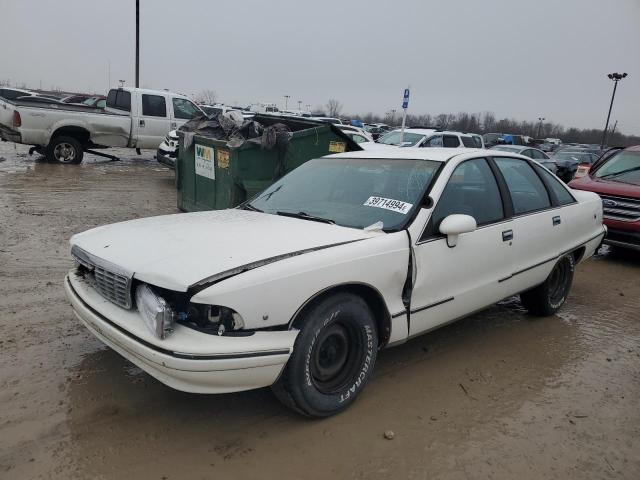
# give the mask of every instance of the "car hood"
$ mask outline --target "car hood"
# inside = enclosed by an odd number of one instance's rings
[[[212,277],[221,278],[270,262],[315,250],[366,239],[383,233],[379,231],[367,231],[311,221],[236,209],[181,214],[144,218],[98,227],[73,236],[69,242],[101,260],[119,267],[140,280],[156,286],[178,291],[186,291],[189,287]]]
[[[570,187],[575,189],[591,191],[600,194],[616,196],[620,196],[640,199],[640,185],[620,182],[594,177],[588,175],[574,180],[569,183]]]

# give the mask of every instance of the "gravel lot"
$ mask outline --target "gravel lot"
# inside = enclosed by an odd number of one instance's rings
[[[173,173],[157,164],[149,151],[139,157],[124,149],[120,163],[87,155],[81,166],[54,165],[26,154],[26,147],[0,142],[0,477],[4,479],[47,478],[263,479],[278,478],[390,478],[443,479],[640,478],[640,256],[607,252],[579,265],[571,295],[558,317],[540,319],[527,316],[514,299],[380,354],[375,375],[357,403],[343,414],[320,422],[303,419],[283,408],[267,389],[238,394],[211,396],[187,394],[167,388],[104,346],[78,323],[63,293],[63,276],[72,265],[67,240],[73,234],[107,222],[177,212]],[[388,429],[395,433],[391,441],[383,436]]]

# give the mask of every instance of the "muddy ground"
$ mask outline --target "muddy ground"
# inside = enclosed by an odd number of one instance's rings
[[[156,164],[150,151],[139,157],[125,150],[122,162],[109,162],[89,156],[81,167],[56,165],[26,154],[26,148],[0,142],[0,479],[50,478],[261,479],[279,478],[338,479],[416,478],[443,479],[640,478],[640,256],[605,253],[579,266],[568,302],[556,318],[533,318],[524,313],[515,299],[395,348],[381,353],[374,377],[357,403],[342,415],[322,421],[303,419],[283,408],[267,390],[217,396],[186,394],[167,388],[94,339],[74,317],[63,293],[63,275],[72,266],[67,241],[72,234],[104,223],[177,211],[172,172]],[[396,433],[392,441],[382,437],[387,429]]]

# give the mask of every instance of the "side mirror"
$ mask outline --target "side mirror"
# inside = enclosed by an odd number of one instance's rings
[[[476,230],[477,224],[475,220],[472,216],[460,214],[453,214],[448,216],[441,221],[439,229],[441,233],[447,236],[447,243],[448,247],[452,248],[456,246],[458,241],[458,236],[464,233],[472,232]]]

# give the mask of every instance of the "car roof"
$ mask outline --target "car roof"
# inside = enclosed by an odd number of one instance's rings
[[[141,88],[132,87],[128,87],[118,87],[110,89],[115,90],[120,89],[125,91],[134,92],[138,92],[142,94],[146,94],[165,95],[169,94],[175,97],[178,97],[188,99],[188,97],[182,94],[176,93],[172,91],[168,90],[157,90]]]
[[[329,155],[323,158],[352,158],[375,159],[400,159],[429,160],[441,162],[445,162],[454,157],[463,154],[470,154],[470,156],[478,156],[487,155],[487,150],[466,148],[433,148],[389,147],[389,148],[364,151],[354,151]]]

